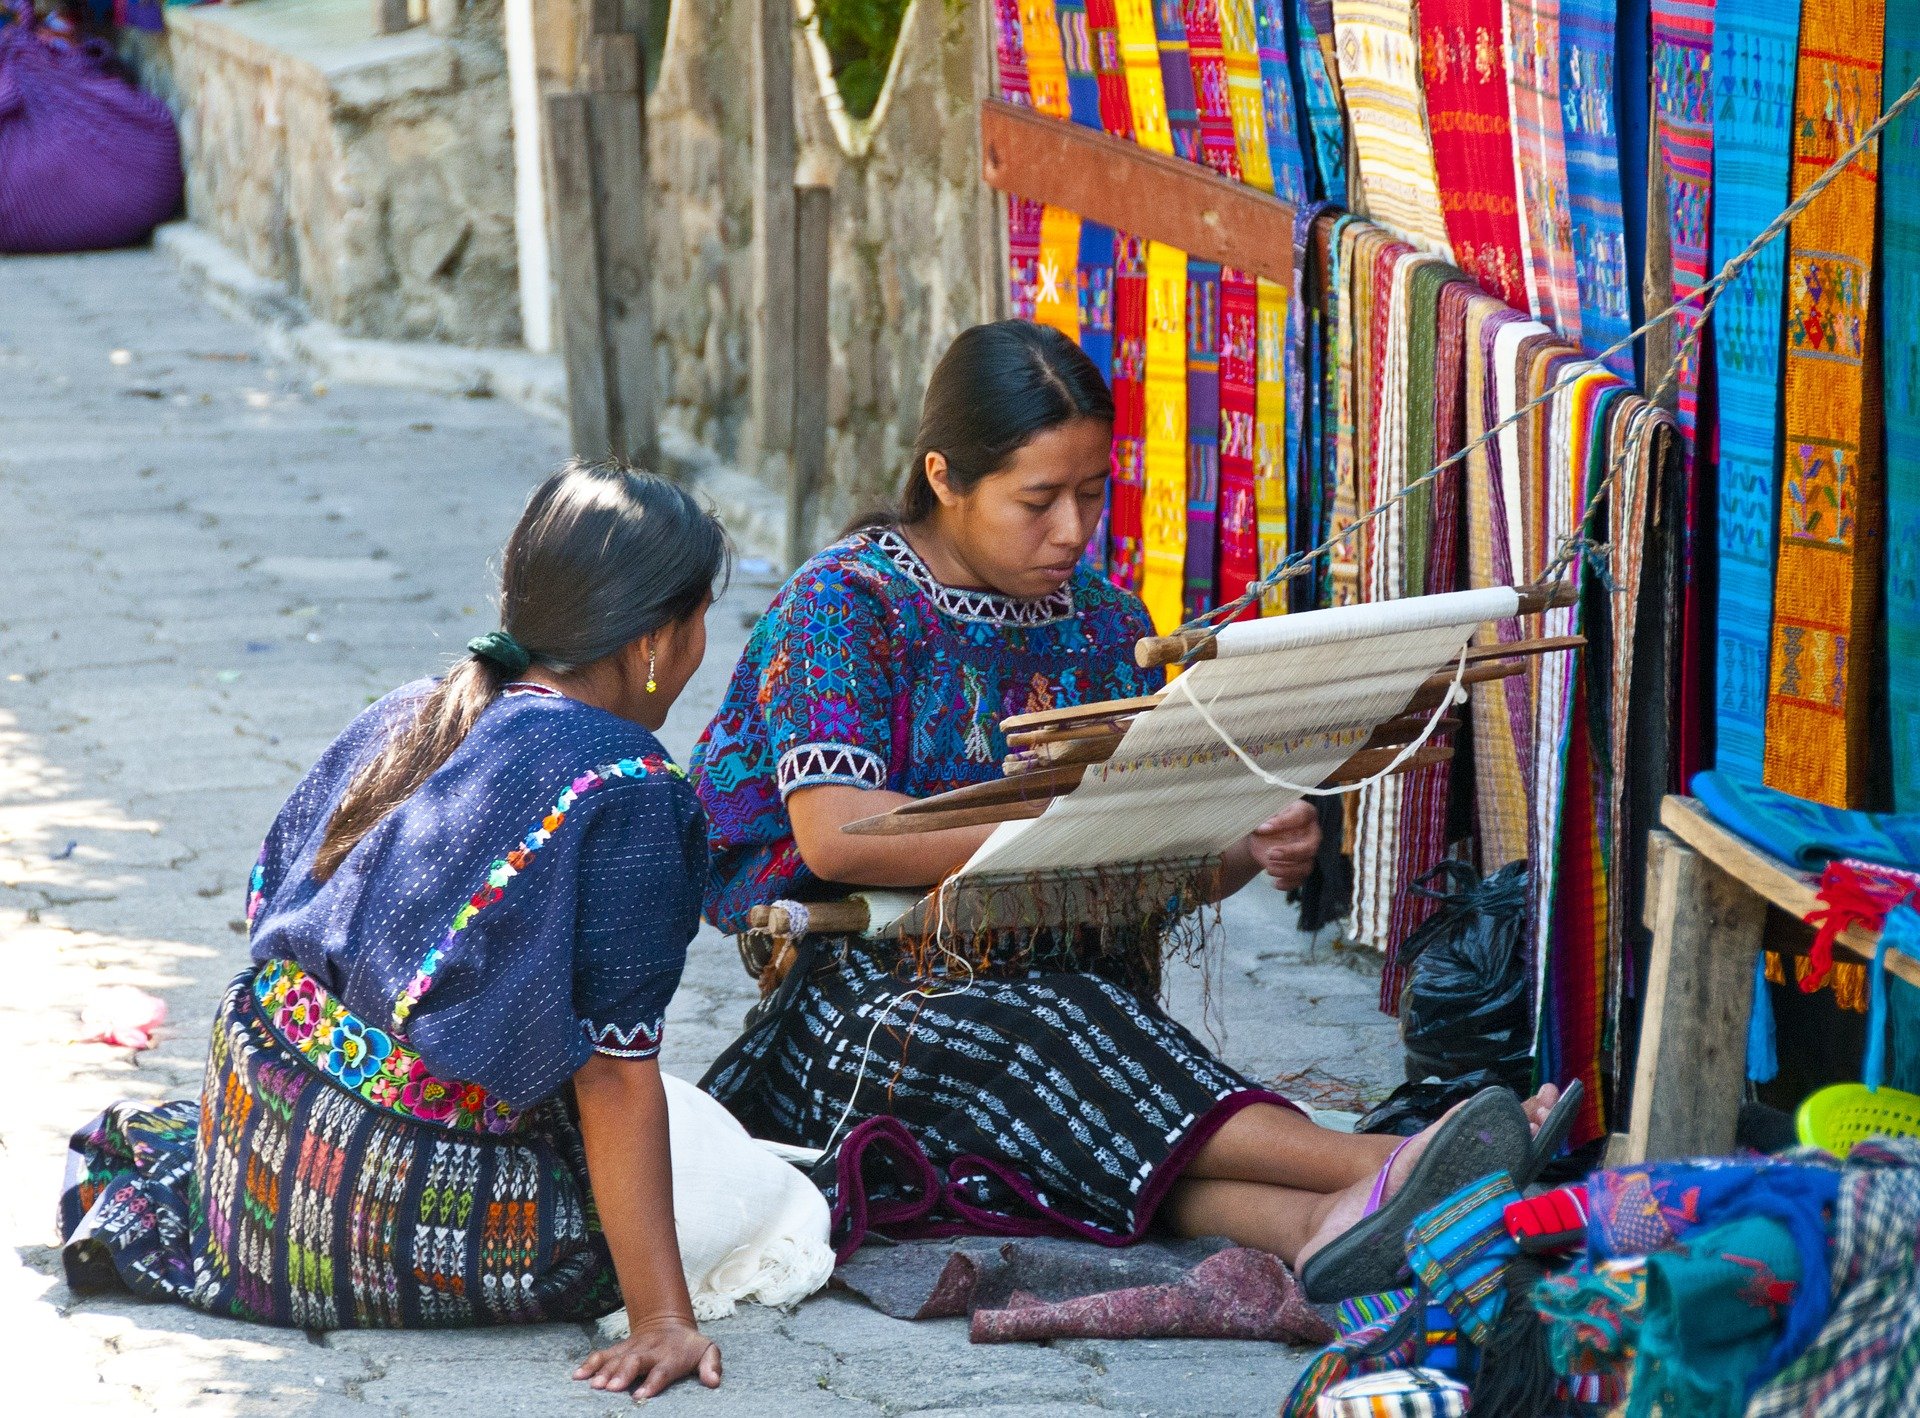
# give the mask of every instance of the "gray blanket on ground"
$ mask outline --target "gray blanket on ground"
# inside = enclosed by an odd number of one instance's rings
[[[834,1281],[897,1319],[969,1316],[973,1342],[1031,1341],[1054,1338],[1244,1338],[1314,1345],[1328,1343],[1335,1333],[1325,1317],[1308,1303],[1285,1265],[1267,1253],[1233,1246],[1222,1238],[1144,1243],[1116,1249],[1076,1240],[973,1238],[866,1245],[835,1272]]]

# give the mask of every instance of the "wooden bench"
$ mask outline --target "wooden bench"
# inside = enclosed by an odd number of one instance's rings
[[[1737,1112],[1744,1096],[1747,1035],[1753,996],[1756,954],[1761,950],[1769,905],[1800,919],[1816,907],[1817,878],[1752,846],[1717,823],[1691,797],[1667,796],[1661,806],[1661,828],[1650,834],[1645,915],[1652,939],[1629,1129],[1609,1142],[1608,1164],[1733,1151]],[[1871,961],[1879,933],[1855,926],[1838,938],[1841,952]],[[1920,986],[1920,963],[1890,951],[1886,968]]]

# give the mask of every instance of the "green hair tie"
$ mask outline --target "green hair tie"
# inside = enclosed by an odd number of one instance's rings
[[[471,654],[494,663],[511,675],[523,673],[532,663],[532,655],[504,629],[497,629],[468,641],[467,648]]]

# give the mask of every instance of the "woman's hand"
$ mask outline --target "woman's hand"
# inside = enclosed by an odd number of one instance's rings
[[[587,1380],[596,1389],[623,1391],[633,1389],[636,1403],[654,1397],[685,1377],[696,1374],[704,1387],[717,1388],[722,1380],[722,1361],[719,1346],[704,1336],[694,1324],[675,1317],[653,1322],[615,1345],[590,1353],[574,1373],[575,1380]]]
[[[1246,840],[1246,846],[1257,868],[1269,876],[1278,890],[1290,890],[1300,885],[1312,871],[1321,845],[1318,814],[1311,803],[1297,800],[1254,830]]]

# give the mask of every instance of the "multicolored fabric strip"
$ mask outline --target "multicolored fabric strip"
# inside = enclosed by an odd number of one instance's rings
[[[1687,299],[1706,280],[1713,182],[1712,150],[1714,117],[1712,70],[1714,0],[1652,0],[1652,69],[1659,144],[1668,202],[1667,217],[1672,263],[1672,298],[1677,303]],[[1691,467],[1698,414],[1699,342],[1676,344],[1680,366],[1677,378],[1678,417],[1687,463]],[[1696,304],[1671,322],[1672,339],[1680,343],[1699,322]]]
[[[1559,96],[1559,0],[1506,0],[1508,75],[1516,173],[1528,297],[1531,314],[1577,344],[1581,338],[1578,284],[1574,263],[1566,162]]]
[[[1048,205],[1043,210],[1040,230],[1033,321],[1050,326],[1078,342],[1080,335],[1079,267],[1081,219],[1076,213]]]
[[[1560,0],[1560,101],[1571,214],[1571,234],[1581,315],[1581,340],[1596,353],[1623,339],[1633,329],[1622,200],[1616,112],[1615,44],[1617,16],[1616,0]],[[1608,367],[1630,383],[1635,378],[1632,348],[1628,347],[1612,355]]]
[[[1259,368],[1259,284],[1252,276],[1224,267],[1221,280],[1219,391],[1220,402],[1218,595],[1222,602],[1238,597],[1260,576],[1260,565],[1256,475],[1257,391]],[[1257,617],[1259,608],[1250,606],[1241,618]]]
[[[1528,300],[1516,196],[1512,125],[1503,32],[1503,0],[1459,0],[1450,7],[1420,6],[1421,55],[1428,126],[1442,210],[1455,262],[1486,290],[1512,307],[1525,308]]]
[[[1920,339],[1913,327],[1913,313],[1920,310],[1920,113],[1909,107],[1884,132],[1881,142],[1884,179],[1881,209],[1884,310],[1883,331],[1886,409],[1886,574],[1887,674],[1894,806],[1902,813],[1920,813]],[[1886,92],[1890,101],[1920,79],[1920,4],[1913,0],[1889,0],[1886,36]]]
[[[1875,619],[1878,611],[1883,480],[1876,434],[1881,402],[1871,304],[1878,169],[1872,154],[1846,168],[1791,228],[1784,412],[1784,471],[1765,758],[1766,785],[1837,808],[1864,806]],[[1805,0],[1799,54],[1792,189],[1796,196],[1868,127],[1880,113],[1884,9],[1852,0]]]
[[[1299,108],[1289,60],[1284,9],[1285,0],[1252,0],[1258,67],[1272,191],[1284,201],[1300,206],[1312,198],[1301,140]]]
[[[1270,194],[1276,189],[1269,149],[1269,123],[1266,110],[1259,41],[1253,0],[1218,0],[1222,56],[1225,70],[1227,106],[1231,119],[1242,182]]]
[[[1220,432],[1221,266],[1187,257],[1187,362],[1186,533],[1183,592],[1184,619],[1193,619],[1213,607],[1218,564],[1218,533],[1220,482]]]
[[[1716,307],[1714,349],[1719,399],[1718,581],[1716,657],[1716,767],[1745,781],[1758,784],[1763,774],[1766,689],[1772,611],[1783,307],[1786,243],[1774,241],[1763,248],[1724,292]],[[1794,89],[1800,18],[1799,0],[1717,0],[1712,72],[1715,96],[1711,265],[1717,271],[1787,205],[1793,142]]]
[[[1098,103],[1098,126],[1112,137],[1134,138],[1131,102],[1119,35],[1117,0],[1086,0],[1086,11]]]
[[[1033,320],[1035,312],[1043,203],[1011,194],[1007,202],[1009,251],[1010,311],[1015,319]],[[1031,106],[1026,56],[1021,24],[1020,0],[994,0],[997,71],[1002,101],[1017,105]]]
[[[269,961],[254,978],[253,991],[263,1014],[282,1041],[332,1082],[374,1107],[408,1119],[456,1130],[501,1134],[516,1131],[523,1115],[479,1085],[439,1078],[403,1037],[365,1023],[292,960]]]
[[[1146,483],[1147,367],[1148,321],[1147,242],[1139,237],[1123,236],[1116,238],[1114,269],[1114,356],[1112,388],[1116,411],[1110,508],[1109,573],[1118,585],[1137,594],[1142,590],[1143,558],[1143,506]]]
[[[1262,276],[1256,287],[1256,384],[1254,452],[1254,495],[1259,574],[1266,575],[1277,569],[1289,551],[1290,515],[1287,419],[1289,289]],[[1279,614],[1286,610],[1287,588],[1283,584],[1263,595],[1261,614]],[[1296,288],[1300,279],[1300,267],[1295,265]]]
[[[1116,32],[1130,107],[1131,137],[1143,147],[1165,154],[1174,153],[1172,135],[1156,30],[1153,0],[1113,0],[1116,12]]]
[[[1302,83],[1312,136],[1319,198],[1347,206],[1352,190],[1348,168],[1348,137],[1346,108],[1339,77],[1331,0],[1294,0],[1290,45],[1296,61],[1296,76]]]
[[[1199,164],[1204,158],[1198,99],[1195,86],[1182,0],[1154,0],[1153,12],[1161,70],[1162,89],[1174,155]]]
[[[1228,74],[1223,44],[1221,9],[1222,0],[1183,0],[1183,17],[1199,122],[1202,160],[1221,176],[1240,182],[1242,176],[1239,152],[1229,92]]]
[[[1147,301],[1142,572],[1139,593],[1157,631],[1164,634],[1178,627],[1185,619],[1183,597],[1187,541],[1187,256],[1176,248],[1149,241],[1146,254],[1146,291]]]
[[[1340,79],[1356,157],[1356,183],[1368,218],[1419,248],[1453,259],[1436,176],[1433,144],[1427,129],[1421,89],[1420,47],[1411,0],[1334,0],[1333,8]]]

